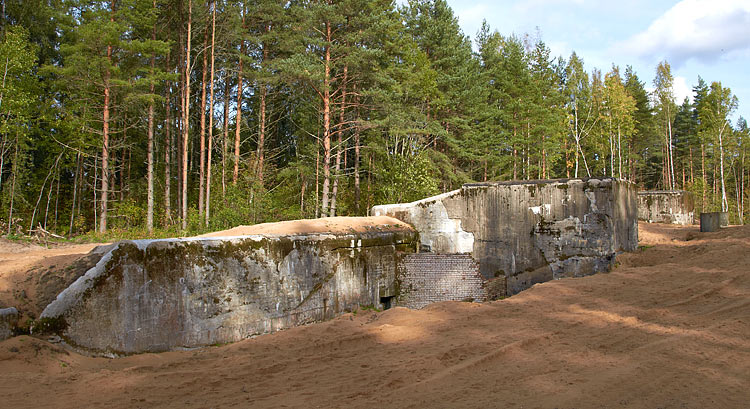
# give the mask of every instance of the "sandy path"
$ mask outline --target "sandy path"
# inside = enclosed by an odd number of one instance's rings
[[[324,323],[294,329],[225,346],[190,351],[139,355],[115,360],[83,357],[37,339],[19,337],[0,343],[0,392],[6,407],[196,407],[200,408],[243,407],[393,407],[616,408],[627,407],[666,408],[746,408],[750,397],[750,227],[733,227],[716,233],[698,234],[695,229],[641,224],[641,243],[653,247],[618,258],[620,265],[613,273],[544,283],[508,299],[488,304],[438,303],[418,312],[397,308],[381,313],[359,312]]]

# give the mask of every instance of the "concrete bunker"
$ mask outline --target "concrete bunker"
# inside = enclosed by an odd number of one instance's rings
[[[362,228],[333,229],[334,219],[302,220],[260,226],[253,234],[242,235],[242,228],[226,231],[227,237],[214,236],[174,239],[123,241],[113,246],[97,263],[46,307],[34,329],[56,332],[70,345],[99,354],[117,355],[188,348],[238,341],[249,337],[327,319],[364,306],[420,308],[435,301],[482,301],[514,294],[536,283],[564,277],[581,276],[610,270],[618,252],[637,249],[637,210],[635,190],[631,183],[615,179],[564,179],[468,184],[454,191],[409,204],[375,206],[367,218],[343,218]],[[304,231],[288,230],[289,226],[302,226]]]
[[[421,250],[442,254],[468,253],[478,262],[481,274],[494,297],[513,295],[537,283],[565,277],[575,277],[611,270],[618,252],[636,250],[638,241],[637,210],[635,187],[632,183],[617,179],[595,179],[591,178],[479,183],[467,184],[457,190],[412,203],[376,206],[371,209],[372,216],[390,216],[411,224],[419,232]]]
[[[366,231],[285,235],[252,235],[246,236],[124,241],[119,243],[99,261],[97,265],[60,294],[42,313],[38,325],[58,333],[69,344],[87,351],[112,355],[162,351],[238,341],[253,336],[326,319],[368,305],[383,308],[379,301],[397,296],[397,259],[415,250],[418,235],[414,230],[395,219],[392,223]]]
[[[660,223],[684,225],[690,225],[695,224],[694,203],[694,199],[691,192],[680,190],[668,190],[664,191],[644,191],[638,192],[638,219],[644,221],[651,223]]]

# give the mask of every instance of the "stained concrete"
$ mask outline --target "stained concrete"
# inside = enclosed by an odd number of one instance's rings
[[[566,179],[466,184],[460,189],[413,203],[376,206],[371,209],[371,216],[385,215],[397,218],[415,227],[420,232],[420,247],[424,250],[439,253],[470,253],[479,263],[482,276],[486,279],[505,277],[505,295],[512,295],[537,283],[559,278],[586,275],[610,270],[614,263],[617,252],[634,251],[637,247],[637,205],[635,187],[631,182],[614,179]]]
[[[694,202],[692,193],[680,190],[672,190],[668,191],[644,191],[638,192],[638,218],[649,223],[662,223],[684,225],[691,225],[695,223]]]
[[[19,317],[19,313],[17,309],[13,307],[8,308],[4,308],[0,309],[0,341],[7,339],[13,336]]]
[[[380,307],[381,297],[397,296],[396,264],[401,252],[413,252],[416,246],[417,233],[411,229],[391,227],[377,232],[280,236],[253,236],[127,241],[120,242],[100,260],[98,264],[64,291],[43,311],[38,327],[56,331],[67,343],[84,350],[109,355],[162,351],[231,342],[295,326],[331,318],[345,311],[368,305]]]
[[[708,213],[700,213],[700,232],[712,232],[719,231],[721,227],[721,212],[712,212]]]

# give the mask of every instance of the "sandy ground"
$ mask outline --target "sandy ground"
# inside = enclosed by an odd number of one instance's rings
[[[90,251],[103,244],[50,244],[49,248],[32,244],[0,239],[0,307],[17,307],[23,316],[23,321],[27,318],[37,318],[41,312],[57,295],[60,291],[68,286],[97,262],[101,255],[89,255]]]
[[[197,237],[220,237],[259,234],[264,235],[286,235],[308,233],[342,233],[376,231],[386,229],[412,229],[410,226],[394,218],[386,216],[373,216],[369,217],[335,217],[315,219],[308,219],[259,224],[246,226],[240,226],[227,230],[205,234]]]
[[[429,407],[576,408],[747,408],[750,401],[750,227],[730,227],[719,232],[702,234],[695,229],[641,224],[641,251],[618,257],[619,266],[612,273],[545,283],[505,300],[483,304],[452,302],[435,304],[417,312],[398,308],[379,313],[361,311],[324,323],[301,327],[224,346],[188,351],[139,355],[117,359],[83,357],[46,341],[21,336],[0,343],[0,395],[3,407],[135,407],[204,408],[250,407],[423,408]]]

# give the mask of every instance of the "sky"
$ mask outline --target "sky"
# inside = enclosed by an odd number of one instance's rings
[[[624,72],[625,65],[632,65],[638,76],[648,89],[654,89],[652,84],[657,64],[665,59],[671,65],[676,99],[679,105],[685,97],[692,97],[692,88],[701,76],[708,84],[718,80],[738,97],[739,105],[733,116],[733,125],[740,115],[750,121],[750,0],[684,0],[680,1],[646,0],[611,1],[579,0],[528,0],[524,1],[488,0],[446,0],[458,18],[464,34],[474,39],[483,21],[487,21],[491,29],[506,35],[513,33],[519,36],[540,33],[542,40],[550,47],[553,56],[562,56],[567,60],[573,50],[583,58],[586,70],[599,69],[605,74],[615,63]]]

